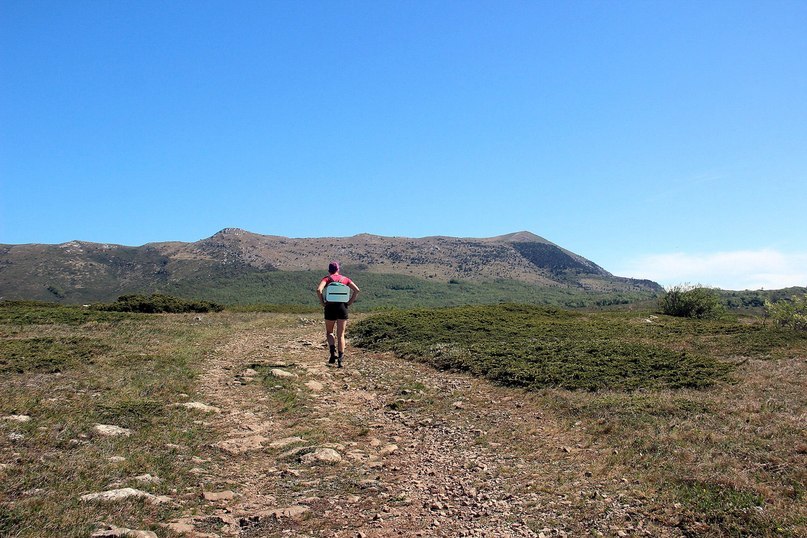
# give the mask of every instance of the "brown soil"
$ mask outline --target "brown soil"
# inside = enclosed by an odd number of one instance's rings
[[[328,366],[321,322],[278,315],[266,319],[212,350],[199,389],[205,403],[218,407],[223,412],[204,416],[223,440],[210,462],[199,461],[203,490],[209,493],[233,492],[235,496],[210,494],[203,513],[185,519],[186,536],[277,536],[378,537],[393,536],[546,537],[553,536],[684,536],[657,505],[646,499],[647,486],[636,481],[629,470],[605,466],[609,449],[593,444],[580,429],[553,416],[525,394],[461,374],[443,372],[386,354],[367,353],[349,346],[344,369]],[[334,449],[342,458],[336,463],[311,461],[322,448]],[[262,380],[272,367],[298,375],[292,380]],[[303,441],[273,448],[270,443],[293,437]]]

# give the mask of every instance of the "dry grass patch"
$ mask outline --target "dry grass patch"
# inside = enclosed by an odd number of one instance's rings
[[[29,422],[0,421],[0,535],[17,537],[60,536],[88,536],[100,520],[127,528],[155,530],[177,510],[176,504],[154,504],[143,499],[122,501],[111,506],[79,500],[83,494],[128,487],[179,499],[196,488],[197,478],[190,473],[192,456],[207,457],[210,436],[193,412],[171,404],[193,397],[198,369],[206,349],[239,320],[224,314],[200,323],[185,315],[144,315],[94,312],[77,307],[3,303],[0,307],[0,345],[3,380],[0,384],[0,416],[23,415],[30,417]],[[128,436],[106,437],[94,431],[95,424],[109,424],[130,430]],[[147,474],[158,477],[160,481],[144,482],[135,478]]]

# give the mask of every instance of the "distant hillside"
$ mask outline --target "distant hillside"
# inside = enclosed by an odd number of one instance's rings
[[[198,299],[218,300],[228,303],[268,302],[294,303],[311,301],[311,289],[332,259],[340,260],[346,273],[363,281],[366,302],[373,298],[377,304],[396,304],[395,298],[382,299],[391,292],[399,297],[413,295],[413,302],[462,304],[465,299],[477,298],[474,302],[494,302],[528,296],[532,302],[553,302],[539,297],[566,297],[576,304],[581,293],[594,302],[612,293],[620,297],[645,297],[662,290],[655,282],[616,277],[589,260],[527,231],[490,238],[427,237],[423,238],[384,237],[366,234],[340,238],[292,238],[254,234],[237,228],[227,228],[206,239],[191,243],[175,242],[153,243],[137,247],[74,241],[57,245],[0,245],[0,297],[7,299],[30,299],[77,303],[109,301],[125,293],[167,292]]]

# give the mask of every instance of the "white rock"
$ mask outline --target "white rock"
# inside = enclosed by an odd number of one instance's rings
[[[291,378],[295,378],[299,377],[296,374],[277,368],[270,370],[271,375],[278,378],[284,378],[288,379]]]
[[[382,456],[387,456],[392,454],[397,451],[399,447],[397,445],[393,444],[388,444],[381,449],[379,453]]]
[[[125,436],[127,437],[131,435],[131,430],[117,426],[113,425],[96,424],[93,429],[94,432],[102,436]]]
[[[158,538],[154,532],[142,530],[135,530],[117,527],[113,525],[105,525],[104,528],[95,531],[91,536],[91,538]]]
[[[29,422],[31,419],[31,417],[27,415],[9,415],[7,416],[2,417],[4,421],[5,420],[22,423]]]
[[[310,511],[310,508],[298,505],[294,505],[265,512],[259,514],[259,517],[271,517],[277,519],[287,518],[295,520],[301,519],[306,513]]]
[[[311,391],[316,392],[321,392],[324,388],[323,384],[319,382],[314,380],[311,380],[307,382],[306,381],[305,386],[308,387]]]
[[[202,411],[203,412],[220,413],[221,411],[219,408],[205,404],[201,402],[184,402],[186,403],[176,404],[177,405],[189,409]]]
[[[144,498],[154,504],[158,504],[166,502],[170,502],[170,498],[163,496],[156,496],[143,491],[132,488],[121,488],[95,493],[87,494],[80,497],[81,501],[88,502],[94,501],[111,502],[122,500],[129,498]]]
[[[240,454],[252,451],[261,450],[264,443],[270,440],[268,438],[258,435],[236,438],[225,440],[215,444],[214,446],[234,455]]]
[[[121,463],[127,460],[125,459],[127,458],[120,456],[112,456],[107,459],[112,463]]]
[[[336,450],[329,448],[319,448],[313,452],[302,456],[300,460],[304,463],[316,463],[316,462],[332,464],[339,463],[342,459],[341,455]]]
[[[134,481],[135,480],[142,483],[153,484],[158,484],[162,482],[160,478],[149,474],[145,474],[134,477]]]
[[[219,492],[213,492],[203,491],[203,498],[208,501],[225,501],[234,499],[235,495],[233,491],[227,490]]]

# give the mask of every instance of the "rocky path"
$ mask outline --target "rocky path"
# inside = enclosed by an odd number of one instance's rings
[[[501,388],[464,375],[442,372],[385,354],[371,354],[349,347],[345,369],[328,367],[320,322],[291,316],[269,317],[211,351],[201,383],[204,419],[220,434],[212,458],[195,459],[205,501],[203,513],[191,514],[169,525],[175,533],[198,537],[226,536],[257,537],[271,536],[374,537],[399,536],[535,537],[564,536],[682,536],[677,528],[665,525],[665,517],[642,499],[641,490],[623,470],[606,466],[607,454],[575,428],[569,428],[545,412],[521,392]]]

